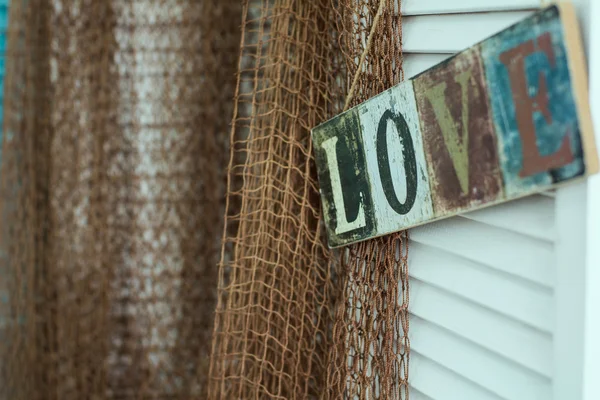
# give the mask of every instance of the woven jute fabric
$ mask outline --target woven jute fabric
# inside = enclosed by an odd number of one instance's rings
[[[11,5],[5,100],[5,118],[0,191],[2,217],[0,277],[7,295],[0,307],[0,396],[1,400],[70,399],[206,399],[209,357],[214,314],[230,130],[240,38],[241,4],[239,0],[199,1],[167,0],[12,0]]]

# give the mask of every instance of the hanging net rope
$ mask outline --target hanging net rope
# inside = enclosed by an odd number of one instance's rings
[[[5,99],[5,117],[1,177],[2,219],[0,273],[7,295],[0,308],[0,400],[71,399],[173,399],[206,398],[224,200],[229,131],[239,48],[240,0],[201,1],[159,0],[63,0],[59,1],[13,0],[11,4]]]

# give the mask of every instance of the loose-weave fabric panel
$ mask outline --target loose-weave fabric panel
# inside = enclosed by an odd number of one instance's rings
[[[236,0],[193,2],[178,0],[71,0],[63,1],[19,0],[11,4],[2,171],[2,267],[8,283],[8,304],[1,309],[7,326],[0,343],[0,399],[164,399],[205,397],[216,290],[216,276],[224,201],[228,138],[239,49],[240,2]]]

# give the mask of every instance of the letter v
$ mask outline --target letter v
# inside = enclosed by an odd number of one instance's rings
[[[432,106],[437,120],[442,132],[444,141],[448,150],[456,172],[462,192],[466,194],[469,192],[469,159],[468,155],[469,143],[469,137],[468,126],[469,122],[468,91],[468,84],[473,70],[469,69],[455,76],[455,81],[461,86],[461,101],[462,135],[459,137],[459,130],[445,99],[445,91],[447,86],[445,82],[440,83],[426,90],[425,94]]]

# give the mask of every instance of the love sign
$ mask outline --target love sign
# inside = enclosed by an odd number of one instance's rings
[[[554,5],[539,12],[415,77],[392,88],[313,129],[312,135],[319,178],[323,211],[330,247],[341,246],[532,194],[597,172],[598,163],[588,103],[585,63],[574,10],[571,5]]]

